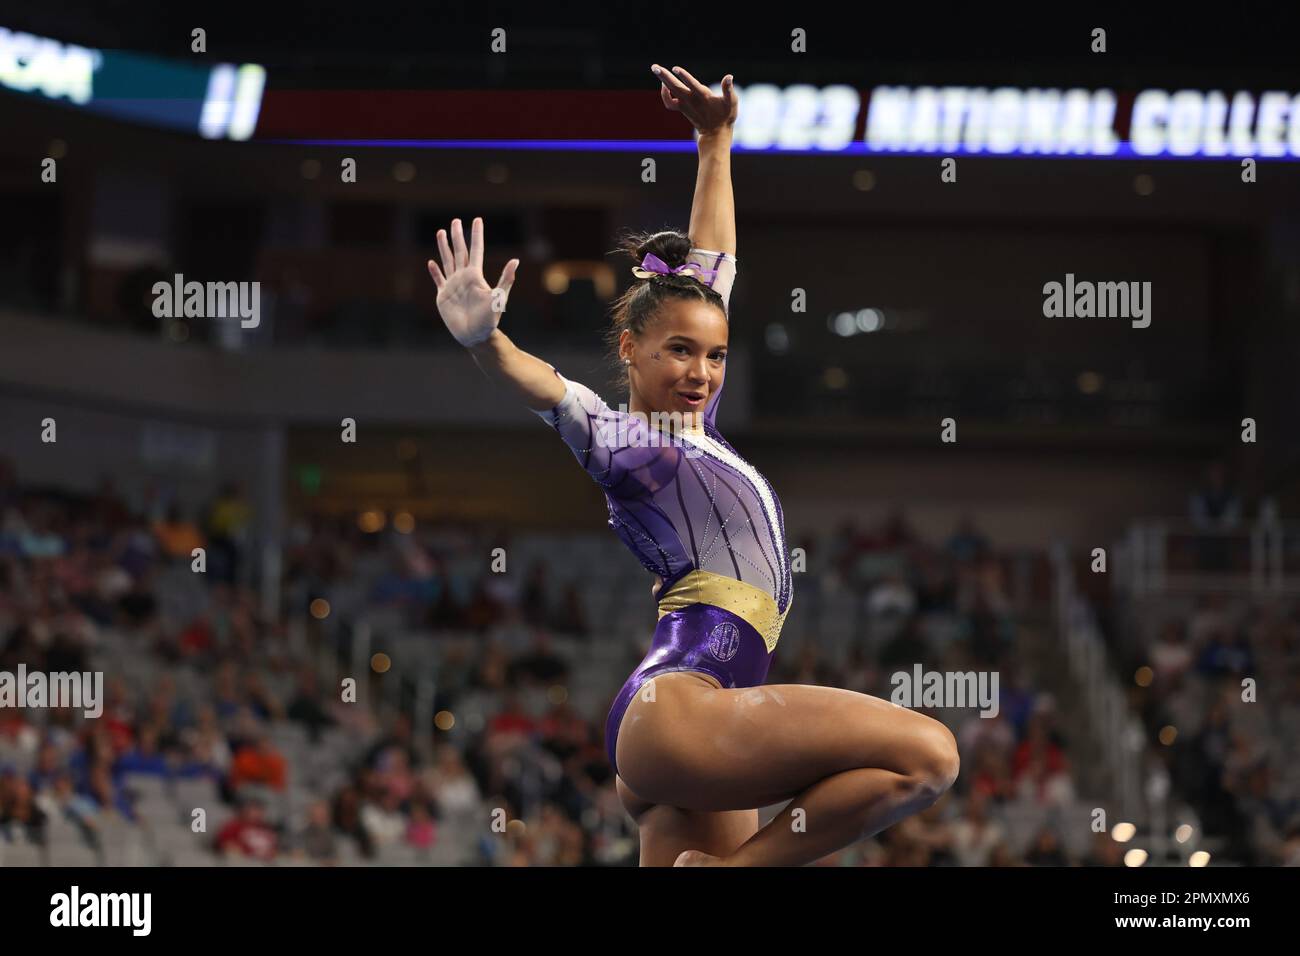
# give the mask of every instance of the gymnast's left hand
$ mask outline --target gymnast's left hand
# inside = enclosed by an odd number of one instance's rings
[[[682,67],[676,67],[670,72],[658,64],[652,64],[652,71],[661,82],[661,99],[667,109],[680,112],[687,118],[701,135],[731,128],[736,121],[738,106],[731,73],[723,77],[720,93],[715,93],[697,80]]]

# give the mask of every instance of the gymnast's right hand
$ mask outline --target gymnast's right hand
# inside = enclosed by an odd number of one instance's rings
[[[484,245],[483,220],[477,217],[472,222],[471,242],[467,251],[461,220],[453,219],[451,226],[451,245],[448,244],[447,230],[438,230],[437,237],[442,266],[433,260],[428,260],[427,267],[438,289],[436,301],[440,316],[455,339],[465,347],[481,344],[490,337],[500,321],[519,263],[519,259],[512,259],[505,265],[495,290],[487,285],[483,271]]]

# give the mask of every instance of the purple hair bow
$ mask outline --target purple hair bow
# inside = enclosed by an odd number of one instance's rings
[[[670,269],[664,261],[652,253],[647,253],[639,266],[632,266],[632,272],[639,278],[649,278],[656,274],[661,275],[678,274],[693,275],[702,282],[710,284],[717,276],[717,270],[705,269],[695,262],[688,262]]]

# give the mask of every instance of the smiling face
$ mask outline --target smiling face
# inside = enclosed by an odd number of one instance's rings
[[[710,400],[723,384],[729,327],[723,312],[715,306],[699,300],[669,299],[660,309],[658,314],[639,337],[627,330],[622,333],[619,355],[622,360],[630,359],[629,374],[630,388],[629,411],[645,413],[664,412],[680,415],[688,428],[702,423],[702,413]]]

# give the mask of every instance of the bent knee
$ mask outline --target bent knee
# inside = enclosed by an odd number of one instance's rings
[[[917,788],[929,797],[932,803],[955,784],[960,768],[960,760],[956,739],[947,727],[937,721],[919,739],[916,746],[914,767],[909,775],[915,780]]]

